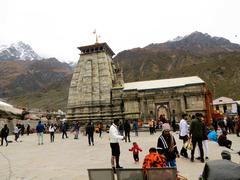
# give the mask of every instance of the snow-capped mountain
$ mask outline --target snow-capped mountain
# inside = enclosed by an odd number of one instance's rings
[[[183,39],[185,37],[179,36],[178,36],[172,40],[169,41],[179,41]]]
[[[5,45],[1,45],[0,48],[0,61],[3,60],[39,60],[43,59],[32,49],[30,45],[26,44],[21,41],[20,42],[14,43],[9,46]]]

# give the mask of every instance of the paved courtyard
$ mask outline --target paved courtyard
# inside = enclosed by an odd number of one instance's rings
[[[9,143],[8,147],[4,146],[0,147],[0,180],[31,180],[88,180],[87,168],[111,168],[110,161],[111,156],[107,133],[103,133],[103,137],[99,139],[98,134],[94,134],[95,142],[95,146],[88,146],[87,137],[82,135],[81,134],[79,140],[73,140],[73,134],[69,134],[69,138],[62,140],[60,134],[56,134],[55,141],[54,143],[50,143],[49,133],[44,135],[44,145],[37,145],[37,137],[35,133],[28,136],[25,135],[19,138],[23,142],[17,142]],[[142,164],[144,156],[148,153],[148,148],[156,146],[158,138],[161,132],[151,135],[147,132],[140,132],[139,137],[135,137],[132,132],[132,142],[137,142],[143,150],[140,154],[140,163],[136,164],[133,162],[132,153],[128,151],[132,144],[123,142],[120,143],[121,150],[120,163],[124,168],[139,168]],[[190,180],[196,180],[202,171],[204,164],[197,160],[192,164],[189,159],[181,158],[176,159],[179,172]],[[210,160],[217,159],[221,158],[220,152],[225,148],[220,147],[215,143],[209,141],[209,156]],[[233,150],[240,150],[240,138],[236,137],[236,135],[228,135],[233,142]],[[173,133],[176,139],[179,151],[180,151],[182,143],[178,138],[178,133]],[[240,157],[236,154],[232,154],[232,161],[239,163],[240,161]],[[14,140],[14,136],[11,136],[7,139]]]

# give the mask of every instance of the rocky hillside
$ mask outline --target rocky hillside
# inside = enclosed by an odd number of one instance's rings
[[[31,46],[22,42],[18,42],[10,45],[9,46],[5,45],[0,46],[0,97],[5,99],[16,106],[23,107],[33,108],[50,109],[55,109],[62,108],[66,107],[67,103],[68,92],[67,90],[69,86],[72,74],[72,68],[69,64],[61,62],[54,58],[42,59],[31,47]]]
[[[179,77],[199,75],[207,84],[212,91],[215,97],[224,96],[230,97],[234,99],[240,99],[240,92],[237,90],[240,89],[240,45],[231,43],[229,40],[219,37],[211,37],[210,35],[197,32],[183,37],[179,37],[171,41],[157,44],[151,44],[143,48],[137,48],[120,52],[115,56],[114,61],[118,62],[123,69],[124,78],[125,82]],[[68,90],[72,74],[72,67],[68,64],[60,62],[54,58],[38,60],[18,60],[18,55],[9,59],[1,59],[2,55],[0,49],[0,98],[8,99],[9,103],[22,107],[50,109],[66,108],[68,94]]]
[[[191,34],[184,37],[179,37],[175,40],[159,44],[151,44],[143,48],[137,48],[120,52],[114,59],[114,61],[118,62],[123,69],[125,82],[129,82],[142,80],[146,80],[177,77],[198,75],[204,80],[205,80],[212,91],[215,97],[224,96],[228,96],[236,99],[240,99],[240,94],[237,90],[240,85],[240,45],[231,43],[229,40],[219,37],[211,37],[210,35],[197,32]]]
[[[9,99],[13,104],[20,106],[31,106],[35,103],[40,106],[32,106],[34,107],[38,107],[47,106],[47,104],[57,102],[52,100],[62,99],[60,98],[57,92],[61,92],[61,94],[64,94],[65,102],[68,94],[62,91],[67,91],[70,81],[72,74],[72,68],[67,64],[61,62],[54,58],[40,60],[27,61],[18,60],[4,61],[0,61],[0,77],[2,77],[0,80],[0,97]],[[44,93],[46,97],[46,102],[39,104],[39,102],[44,101],[43,96]],[[52,91],[56,91],[56,94],[50,93]],[[31,102],[34,100],[35,102]]]

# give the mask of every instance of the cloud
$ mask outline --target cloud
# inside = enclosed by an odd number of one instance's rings
[[[31,45],[38,52],[43,55],[56,57],[63,61],[70,60],[77,61],[79,57],[79,51],[76,49],[78,46],[91,44],[95,42],[95,37],[91,32],[96,28],[101,37],[100,42],[106,41],[111,46],[115,53],[127,49],[137,47],[143,47],[151,43],[158,43],[163,42],[178,36],[183,36],[197,30],[216,36],[221,36],[230,39],[231,41],[239,43],[240,39],[234,36],[240,31],[239,19],[240,13],[238,10],[240,3],[234,0],[198,0],[186,0],[182,1],[176,0],[161,1],[153,0],[123,0],[119,1],[105,0],[89,0],[87,1],[81,0],[9,0],[7,1],[2,1],[0,7],[0,43],[12,43],[21,40]]]

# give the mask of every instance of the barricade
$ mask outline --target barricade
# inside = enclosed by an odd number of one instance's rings
[[[88,169],[89,179],[90,180],[176,180],[177,178],[177,169],[175,168],[149,168],[145,170],[144,170],[140,168],[128,168],[116,169],[116,175],[114,175],[113,169],[109,168],[105,168],[107,169]]]

